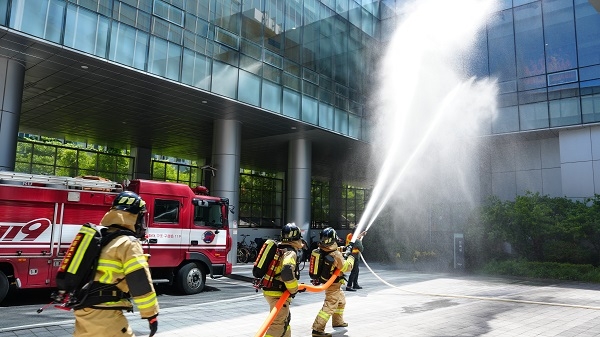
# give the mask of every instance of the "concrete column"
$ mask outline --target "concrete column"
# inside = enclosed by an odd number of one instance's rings
[[[151,173],[152,155],[152,150],[149,148],[135,147],[131,149],[131,154],[134,158],[134,162],[133,179],[151,179],[152,177]]]
[[[329,202],[330,206],[329,211],[329,226],[336,228],[337,225],[345,221],[342,215],[342,182],[340,169],[341,171],[342,167],[338,167],[333,170],[329,180]],[[342,227],[338,228],[341,229]]]
[[[229,254],[228,259],[231,263],[236,264],[237,256],[236,246],[238,241],[237,236],[237,228],[239,221],[239,180],[241,145],[241,122],[234,120],[218,120],[214,122],[213,133],[212,156],[211,165],[215,174],[212,178],[212,189],[209,187],[211,195],[228,198],[230,205],[234,207],[234,213],[229,213],[229,225],[233,242],[233,248]]]
[[[311,203],[311,187],[312,145],[310,141],[306,139],[296,139],[289,142],[288,159],[287,186],[287,222],[294,222],[301,230],[305,240],[310,239]]]
[[[16,61],[4,58],[0,58],[0,171],[14,171],[15,167],[16,153],[23,90],[25,66]]]

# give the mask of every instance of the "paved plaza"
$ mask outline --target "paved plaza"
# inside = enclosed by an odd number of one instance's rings
[[[326,328],[336,336],[368,337],[387,336],[600,336],[600,285],[596,284],[485,277],[465,275],[458,273],[427,273],[397,269],[384,265],[371,266],[378,276],[373,274],[362,264],[359,282],[365,288],[354,292],[346,292],[347,303],[345,318],[350,325],[346,328]],[[168,308],[161,311],[157,337],[168,336],[253,337],[267,316],[268,306],[260,293],[256,293],[248,281],[251,275],[251,265],[239,265],[234,267],[234,273],[231,277],[212,281],[218,287],[219,282],[239,283],[240,287],[248,287],[247,294],[239,298]],[[322,304],[323,293],[305,293],[297,295],[292,305],[292,337],[310,337],[312,323]],[[73,329],[73,320],[65,320],[41,325],[31,324],[18,330],[0,331],[0,337],[61,336],[70,336]],[[147,322],[135,314],[131,314],[130,320],[137,336],[148,336]],[[301,278],[302,283],[309,281]]]

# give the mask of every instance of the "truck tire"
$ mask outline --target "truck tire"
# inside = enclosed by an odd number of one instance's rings
[[[206,272],[195,263],[191,262],[181,267],[177,273],[177,286],[180,291],[184,294],[193,294],[200,293],[204,289],[206,278]]]
[[[7,294],[9,289],[9,282],[7,277],[1,270],[0,272],[0,303],[3,301]]]

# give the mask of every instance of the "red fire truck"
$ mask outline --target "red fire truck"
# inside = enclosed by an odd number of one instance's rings
[[[184,294],[193,294],[203,291],[207,274],[214,278],[230,274],[233,266],[226,259],[233,244],[228,227],[229,202],[227,198],[209,196],[207,188],[200,186],[192,188],[184,184],[137,179],[121,184],[92,177],[66,177],[28,174],[0,171],[0,303],[11,288],[55,288],[55,275],[63,256],[81,225],[87,222],[98,223],[110,207],[117,194],[125,189],[139,194],[145,201],[148,209],[148,228],[147,238],[143,243],[145,252],[150,254],[149,262],[154,282],[171,284]]]

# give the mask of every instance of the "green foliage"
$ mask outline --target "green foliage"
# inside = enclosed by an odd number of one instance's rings
[[[514,201],[503,201],[495,197],[488,198],[477,214],[472,216],[465,231],[466,243],[467,265],[476,268],[481,266],[492,260],[502,260],[516,257],[528,261],[600,265],[600,196],[597,195],[584,201],[576,201],[565,198],[554,198],[536,193],[528,192],[524,195],[516,197]],[[509,244],[512,250],[504,249]]]
[[[480,270],[482,274],[495,275],[504,275],[520,277],[565,280],[573,280],[600,283],[600,268],[594,266],[590,264],[575,264],[551,262],[532,262],[521,259],[516,260],[498,261],[491,261]]]

